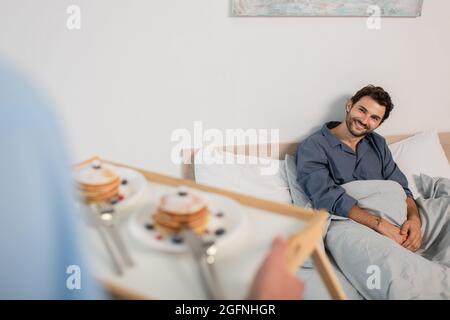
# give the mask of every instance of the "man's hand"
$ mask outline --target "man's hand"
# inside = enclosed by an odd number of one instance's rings
[[[413,217],[409,217],[403,224],[401,228],[401,234],[407,236],[406,241],[402,244],[405,248],[414,252],[418,250],[421,246],[422,242],[421,225],[420,219]]]
[[[400,228],[390,223],[384,219],[381,219],[381,221],[378,225],[375,230],[381,234],[391,239],[401,245],[403,245],[405,241],[406,241],[408,236],[407,235],[402,233]]]
[[[417,205],[412,197],[407,197],[406,201],[407,205],[407,220],[403,224],[401,228],[401,232],[403,235],[407,235],[407,239],[403,245],[405,248],[410,250],[414,252],[418,250],[421,246],[422,242],[421,225],[421,221],[419,211]]]
[[[273,241],[271,250],[260,267],[253,281],[250,292],[249,299],[270,300],[287,300],[302,299],[304,290],[303,282],[290,273],[288,269],[286,256],[288,244],[287,241],[277,236]]]

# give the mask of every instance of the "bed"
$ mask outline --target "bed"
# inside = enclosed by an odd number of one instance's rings
[[[404,172],[411,184],[415,184],[413,173],[425,171],[431,176],[444,176],[450,179],[450,132],[433,132],[405,135],[385,136],[386,140],[389,145],[397,163]],[[286,194],[282,180],[287,177],[268,178],[257,183],[251,184],[245,180],[251,180],[258,174],[250,173],[251,167],[243,165],[234,166],[239,168],[232,173],[224,172],[223,176],[217,168],[208,168],[204,170],[203,166],[199,166],[197,158],[199,153],[198,149],[183,150],[184,163],[182,167],[182,173],[184,178],[195,180],[200,183],[207,184],[244,193],[251,193],[256,196],[286,203],[292,195],[291,191]],[[281,167],[284,159],[296,153],[298,142],[274,144],[230,146],[220,148],[222,152],[249,157],[257,157],[257,151],[263,148],[268,150],[269,157]],[[314,266],[300,269],[297,275],[305,281],[305,299],[331,299]],[[345,274],[349,275],[348,271],[344,273],[337,265],[333,256],[329,254],[329,258],[333,265],[337,276],[341,282],[343,288],[349,299],[365,299],[360,291],[352,283]],[[258,189],[256,185],[271,186],[270,192]],[[238,175],[241,179],[230,178],[231,175]],[[419,191],[414,188],[415,195]]]

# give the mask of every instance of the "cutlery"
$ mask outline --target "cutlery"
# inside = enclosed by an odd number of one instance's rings
[[[92,225],[96,230],[105,246],[107,251],[110,256],[113,263],[114,268],[116,271],[118,275],[122,275],[124,271],[120,259],[117,255],[112,245],[109,240],[103,225],[98,215],[94,214],[89,220],[90,220]],[[92,206],[91,204],[91,208],[92,210]]]
[[[114,267],[119,275],[124,274],[124,267],[130,267],[134,265],[134,263],[118,231],[116,226],[113,221],[113,216],[114,208],[110,206],[106,207],[103,205],[95,204],[91,204],[90,208],[92,212],[91,218],[107,250],[113,261]]]
[[[129,267],[133,267],[134,263],[119,232],[118,231],[116,226],[113,221],[113,216],[110,209],[105,211],[100,210],[100,216],[102,220],[106,226],[108,231],[111,238],[115,244],[120,254],[125,265]]]
[[[218,278],[215,266],[216,259],[215,256],[217,252],[217,248],[214,241],[205,241],[199,237],[196,233],[186,228],[182,233],[182,235],[189,247],[191,252],[196,260],[197,261],[203,285],[208,295],[209,299],[218,300],[224,299],[223,291]]]

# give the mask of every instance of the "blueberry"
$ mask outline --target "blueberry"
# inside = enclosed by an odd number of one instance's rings
[[[117,204],[119,200],[116,198],[115,198],[111,200],[110,203],[112,205],[113,205]]]
[[[95,169],[101,169],[101,163],[98,161],[96,161],[92,163],[92,168]]]
[[[121,184],[123,185],[127,185],[128,182],[127,179],[122,179]]]
[[[145,225],[145,228],[149,230],[153,230],[154,229],[154,225],[149,223]]]
[[[174,235],[172,238],[172,242],[176,244],[179,244],[184,242],[184,240],[181,236],[177,235]]]
[[[224,216],[224,213],[219,211],[219,212],[216,213],[216,216],[220,218]]]
[[[216,230],[215,231],[215,235],[220,236],[224,234],[225,233],[225,229],[224,228],[220,228]]]

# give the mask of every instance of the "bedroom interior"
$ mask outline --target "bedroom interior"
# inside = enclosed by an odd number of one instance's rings
[[[210,308],[214,300],[225,302],[270,300],[279,311],[290,307],[278,306],[275,300],[450,300],[450,51],[450,2],[446,0],[203,0],[193,1],[55,0],[1,0],[0,9],[0,176],[0,261],[0,300],[165,300],[172,310],[183,302],[200,301]],[[337,142],[326,146],[354,156],[350,174],[335,180],[340,174],[328,150],[317,143],[305,168],[322,172],[322,179],[310,190],[302,181],[299,145],[327,128]],[[344,196],[329,200],[336,190],[355,201],[347,215],[338,213],[337,204]],[[421,243],[413,250],[403,245],[413,233],[412,223]],[[349,217],[355,207],[366,214],[367,224]],[[380,225],[393,227],[404,242],[382,232]],[[370,87],[374,91],[353,102],[357,91]],[[339,121],[345,140],[330,126],[331,121]],[[387,160],[401,175],[389,178]],[[360,169],[360,164],[369,158],[377,164]],[[323,183],[332,183],[323,195],[319,186]],[[163,318],[167,313],[160,305],[154,308]],[[25,271],[31,266],[36,266],[32,275]],[[245,317],[247,310],[233,310]]]

